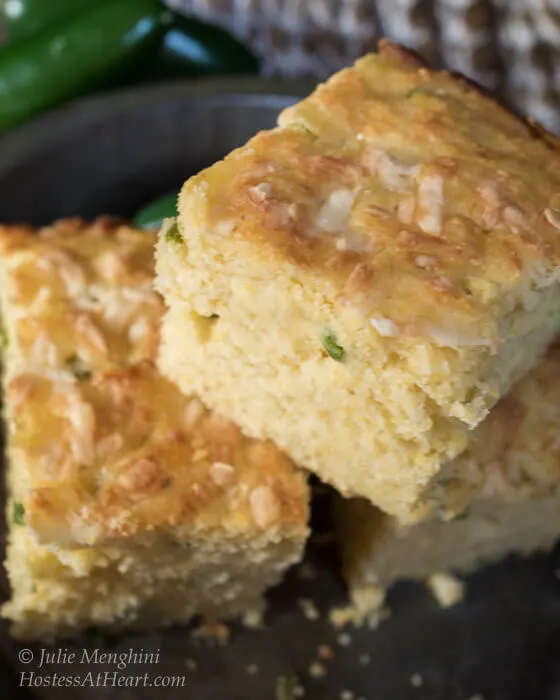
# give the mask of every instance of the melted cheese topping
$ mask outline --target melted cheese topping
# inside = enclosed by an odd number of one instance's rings
[[[5,399],[9,428],[9,456],[27,522],[40,541],[73,545],[123,541],[131,536],[162,532],[180,541],[199,529],[246,534],[266,530],[282,533],[306,533],[308,492],[305,478],[272,443],[246,439],[233,423],[205,409],[198,399],[187,397],[159,373],[155,366],[163,304],[152,286],[154,235],[103,218],[90,226],[78,220],[63,221],[38,232],[22,227],[0,227],[0,269],[3,275],[2,310],[7,339],[5,354]]]

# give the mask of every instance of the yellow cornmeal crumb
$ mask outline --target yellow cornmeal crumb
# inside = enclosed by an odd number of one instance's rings
[[[188,180],[180,196],[176,235],[159,237],[157,284],[169,307],[164,326],[160,367],[186,391],[197,391],[207,405],[222,410],[252,437],[269,437],[295,460],[347,495],[362,496],[407,524],[423,518],[438,504],[425,499],[427,484],[467,445],[469,432],[532,366],[560,327],[560,144],[555,138],[513,115],[467,81],[446,72],[432,70],[402,48],[384,41],[378,51],[339,73],[280,116],[278,128],[260,133],[226,158]]]
[[[191,636],[196,639],[202,639],[217,642],[219,645],[224,646],[229,642],[231,631],[227,625],[214,621],[208,621],[198,627],[191,632]]]
[[[263,627],[263,609],[255,609],[253,610],[249,610],[244,613],[242,617],[242,622],[244,626],[250,629],[259,629]]]
[[[300,598],[297,602],[299,607],[303,613],[305,618],[310,621],[315,621],[319,619],[320,615],[319,611],[315,604],[313,600],[305,598]]]
[[[329,623],[335,628],[343,627],[349,623],[354,621],[356,617],[356,610],[354,606],[349,605],[347,606],[332,608],[329,612]]]
[[[332,660],[335,656],[333,649],[329,645],[323,644],[318,647],[317,654],[318,658],[324,660]]]
[[[499,402],[487,419],[473,431],[473,437],[468,449],[451,463],[432,486],[443,520],[438,518],[412,526],[403,526],[362,499],[336,499],[335,511],[345,576],[354,600],[366,589],[385,591],[398,579],[429,579],[434,573],[454,571],[468,573],[484,562],[496,560],[512,552],[523,554],[551,548],[560,535],[560,454],[558,437],[560,433],[560,345],[556,339],[538,366],[520,380],[509,394]],[[452,602],[459,597],[461,585],[439,574],[430,582],[444,598]],[[371,608],[377,608],[378,603],[375,595]]]
[[[8,431],[9,538],[6,564],[13,597],[2,609],[16,636],[28,639],[72,635],[89,626],[112,628],[161,626],[189,620],[195,614],[214,620],[251,611],[255,618],[265,589],[279,580],[289,565],[300,560],[307,535],[308,489],[305,476],[271,443],[249,440],[229,419],[205,409],[199,399],[187,397],[159,373],[155,365],[163,303],[152,287],[154,236],[105,218],[91,224],[71,219],[37,231],[24,227],[0,227],[1,316],[8,340],[4,353],[4,400]],[[219,639],[225,640],[225,627],[218,626]]]
[[[351,639],[350,635],[346,633],[342,633],[337,637],[337,641],[340,646],[346,647],[350,645],[352,640]]]
[[[339,628],[351,623],[356,627],[360,627],[366,624],[372,629],[377,628],[380,623],[391,616],[391,612],[385,603],[385,591],[377,585],[368,584],[361,581],[351,588],[351,604],[340,608],[332,608],[329,613],[329,621],[333,627]]]
[[[352,602],[356,612],[356,620],[359,621],[367,618],[372,620],[374,616],[380,616],[384,608],[385,596],[383,589],[376,585],[363,585],[352,590]]]
[[[429,577],[427,581],[427,585],[441,607],[444,608],[452,607],[463,599],[464,593],[464,584],[457,577],[444,573],[436,573]]]
[[[326,674],[326,670],[323,664],[317,662],[313,662],[309,668],[309,675],[314,678],[323,678]]]

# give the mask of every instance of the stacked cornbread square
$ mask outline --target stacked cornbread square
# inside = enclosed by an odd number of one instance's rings
[[[4,410],[7,427],[9,541],[6,564],[13,595],[2,611],[13,622],[13,634],[25,638],[46,638],[74,633],[88,626],[113,628],[158,626],[186,620],[195,615],[223,618],[259,607],[264,590],[280,579],[288,566],[300,558],[307,534],[308,493],[305,476],[270,442],[247,439],[229,419],[205,409],[198,399],[185,396],[155,368],[163,303],[153,288],[154,236],[104,218],[88,226],[80,220],[63,221],[39,231],[21,227],[0,227],[0,290],[4,336]]]
[[[271,438],[295,460],[347,495],[362,496],[406,524],[428,518],[439,505],[434,482],[468,445],[470,434],[497,402],[534,365],[560,327],[560,147],[553,138],[507,111],[464,79],[428,68],[413,55],[387,42],[377,55],[370,55],[330,79],[305,100],[283,112],[277,128],[257,134],[248,144],[188,181],[181,192],[178,221],[165,226],[158,243],[157,284],[169,307],[164,320],[160,366],[185,392],[197,392],[206,405],[220,410],[254,438]]]
[[[398,579],[429,579],[431,575],[446,571],[469,572],[482,563],[498,559],[512,552],[524,554],[551,547],[560,535],[560,345],[554,344],[541,363],[521,380],[507,397],[501,400],[488,417],[473,433],[469,448],[446,468],[432,494],[439,504],[441,518],[411,526],[403,526],[363,499],[337,499],[336,516],[343,561],[343,571],[353,597],[360,606],[365,602],[381,603],[386,590]]]

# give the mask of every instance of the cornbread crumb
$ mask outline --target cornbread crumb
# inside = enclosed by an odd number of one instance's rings
[[[430,590],[436,599],[441,608],[446,608],[451,607],[462,600],[464,595],[464,584],[459,579],[451,575],[442,572],[431,575],[427,581],[427,585]]]
[[[309,667],[309,675],[314,678],[323,678],[326,674],[326,669],[324,665],[318,662],[313,662]]]
[[[365,653],[360,655],[358,661],[361,665],[369,665],[371,662],[371,658],[369,654]]]
[[[242,623],[246,628],[253,629],[260,629],[264,626],[263,617],[263,609],[253,609],[245,612],[242,617]]]
[[[335,654],[331,646],[323,644],[318,647],[317,654],[318,658],[322,660],[331,660],[335,658]]]
[[[424,681],[423,682],[423,678],[419,673],[415,673],[410,677],[410,682],[413,687],[418,688],[422,686]]]
[[[256,675],[259,671],[259,666],[256,664],[251,664],[247,666],[247,671],[249,675]]]
[[[342,633],[337,636],[337,642],[340,646],[347,647],[351,644],[352,639],[350,635],[346,633]]]
[[[347,606],[332,608],[329,612],[329,623],[335,628],[340,628],[355,620],[356,616],[355,606],[349,605]]]
[[[310,621],[315,621],[320,618],[320,614],[313,600],[305,598],[301,598],[297,600],[298,606],[302,611],[306,619]]]
[[[349,690],[342,690],[340,694],[340,700],[354,700],[355,696],[353,692]]]
[[[213,621],[206,621],[192,631],[191,636],[196,639],[201,639],[217,643],[221,646],[227,645],[230,639],[231,631],[229,627],[224,623]]]
[[[353,606],[355,610],[355,623],[358,624],[367,619],[372,625],[375,620],[375,624],[390,615],[389,609],[384,605],[385,599],[385,591],[379,586],[375,584],[369,584],[353,588],[351,597]]]
[[[351,623],[356,627],[361,627],[366,623],[373,630],[383,621],[391,617],[391,611],[385,603],[385,592],[380,586],[373,584],[365,584],[361,581],[351,588],[351,604],[343,607],[332,608],[329,612],[329,621],[333,627],[339,628]]]

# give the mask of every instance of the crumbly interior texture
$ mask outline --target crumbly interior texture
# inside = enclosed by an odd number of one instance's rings
[[[442,572],[470,573],[481,566],[501,559],[509,554],[526,555],[539,551],[547,551],[553,547],[560,534],[560,494],[556,493],[547,497],[510,502],[494,498],[473,502],[464,516],[452,521],[433,520],[411,527],[402,527],[393,519],[386,516],[362,499],[356,499],[352,504],[341,507],[339,536],[343,558],[343,572],[352,599],[358,603],[364,600],[368,591],[376,591],[377,595],[370,596],[377,610],[388,589],[399,580],[428,580],[435,574]]]
[[[157,284],[168,306],[159,365],[185,391],[196,391],[207,405],[218,408],[252,436],[272,438],[287,454],[348,495],[361,495],[406,523],[426,517],[424,495],[428,483],[467,446],[469,433],[518,379],[534,365],[560,326],[559,268],[560,252],[560,152],[556,140],[506,111],[464,79],[428,69],[402,49],[385,43],[379,55],[365,57],[318,88],[310,97],[281,115],[278,129],[260,133],[245,146],[187,182],[180,197],[178,223],[165,226],[158,245]]]
[[[542,362],[517,384],[509,395],[500,401],[488,418],[475,430],[469,449],[450,464],[443,477],[435,484],[441,517],[412,526],[403,526],[363,499],[337,499],[336,512],[344,573],[354,597],[362,598],[364,589],[377,586],[385,590],[398,579],[425,579],[438,572],[469,572],[485,562],[496,560],[510,553],[526,554],[551,548],[560,534],[560,354],[557,341]]]
[[[126,548],[94,547],[69,550],[47,548],[36,544],[28,528],[14,524],[10,533],[6,563],[13,592],[12,599],[3,606],[2,614],[12,621],[11,633],[17,638],[50,640],[75,634],[93,627],[106,630],[147,629],[185,622],[199,616],[209,619],[225,619],[263,608],[263,590],[279,582],[287,568],[301,557],[301,542],[296,538],[288,538],[280,531],[256,534],[202,533],[188,543],[159,542],[156,546],[143,546]]]
[[[6,565],[13,594],[2,613],[13,621],[13,634],[27,638],[44,638],[74,633],[87,626],[144,627],[183,621],[195,615],[228,616],[257,607],[264,591],[281,578],[288,565],[300,559],[307,535],[308,491],[305,475],[269,441],[249,440],[228,418],[207,410],[197,398],[185,396],[154,366],[163,304],[152,288],[154,236],[104,218],[90,225],[73,219],[36,232],[25,228],[0,227],[1,304],[6,344],[4,360],[4,409],[7,426],[9,543]]]

